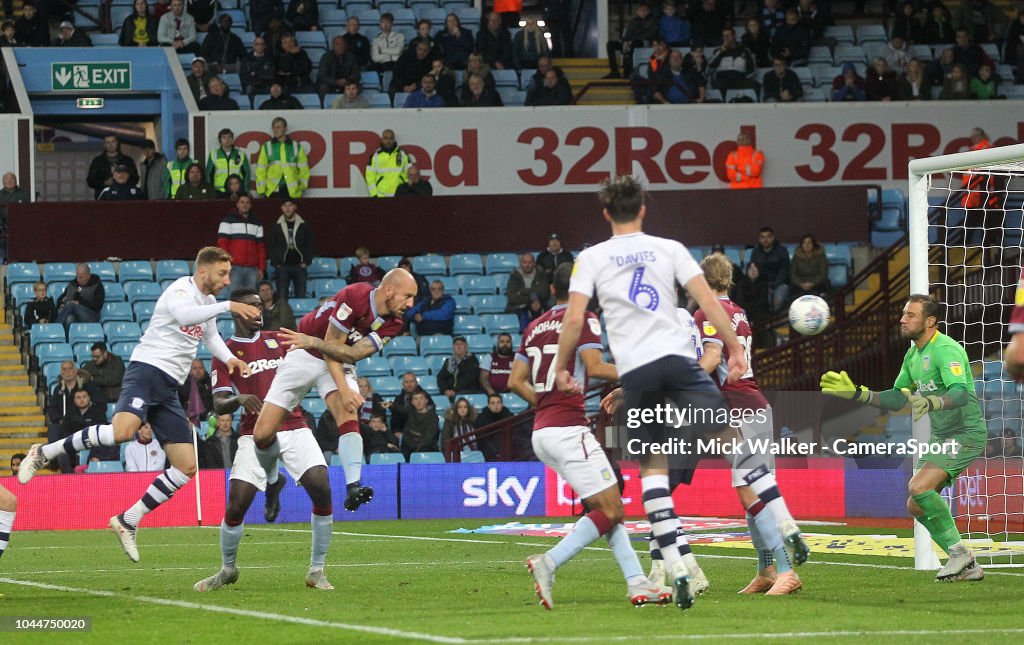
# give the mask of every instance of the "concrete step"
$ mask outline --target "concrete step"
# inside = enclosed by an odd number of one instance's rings
[[[7,405],[19,405],[30,406],[36,410],[40,409],[38,400],[34,392],[29,393],[24,393],[4,395],[0,395],[0,406]]]
[[[34,443],[45,442],[45,432],[40,435],[31,437],[18,437],[14,438],[0,437],[0,448],[7,448],[12,450],[12,454],[15,452],[25,452]],[[9,457],[8,462],[9,465]]]
[[[24,365],[22,362],[20,354],[0,354],[0,365],[7,366],[18,366],[24,369]]]
[[[0,364],[0,378],[15,375],[23,375],[27,377],[26,367],[19,363],[11,365]]]
[[[0,405],[0,420],[5,420],[13,416],[40,414],[40,406],[36,405]]]
[[[32,414],[21,414],[6,416],[0,416],[0,427],[17,427],[29,425],[33,426],[45,424],[44,415],[35,407],[36,413]]]

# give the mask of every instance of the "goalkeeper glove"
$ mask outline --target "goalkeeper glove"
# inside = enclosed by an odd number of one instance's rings
[[[927,414],[935,410],[943,409],[944,403],[942,397],[933,395],[924,396],[919,393],[911,393],[909,389],[904,388],[900,390],[909,400],[912,406],[913,418],[916,421],[920,419]]]
[[[820,385],[821,391],[825,394],[864,403],[869,402],[871,391],[865,386],[856,386],[845,371],[839,372],[830,371],[821,376]]]

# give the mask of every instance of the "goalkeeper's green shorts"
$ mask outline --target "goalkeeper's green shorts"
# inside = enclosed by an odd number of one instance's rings
[[[918,460],[917,466],[919,470],[925,462],[932,463],[946,472],[948,476],[947,483],[951,483],[962,472],[976,460],[985,453],[985,440],[979,441],[973,438],[965,439],[966,443],[957,438],[959,449],[955,455],[939,452],[923,455]],[[932,436],[930,445],[942,445],[941,441]]]

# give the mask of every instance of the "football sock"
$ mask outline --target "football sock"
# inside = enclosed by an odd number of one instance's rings
[[[662,560],[662,556],[656,539],[652,533],[648,533],[648,540],[651,560]]]
[[[243,535],[244,523],[239,523],[236,525],[229,525],[226,519],[222,521],[220,533],[220,541],[222,556],[222,568],[228,568],[235,567],[238,548],[241,539]]]
[[[0,556],[2,556],[8,546],[12,529],[14,523],[16,512],[14,511],[0,511]]]
[[[620,522],[604,536],[628,584],[637,584],[646,582],[646,578],[643,573],[642,566],[630,540],[628,532]]]
[[[189,482],[189,477],[176,468],[171,466],[156,478],[139,501],[134,504],[131,508],[124,512],[124,521],[131,527],[137,527],[145,515],[170,499],[177,490]]]
[[[311,568],[324,568],[326,557],[330,545],[333,523],[333,511],[331,507],[324,508],[314,507],[311,516],[312,543],[311,558]]]
[[[734,469],[743,473],[742,478],[765,505],[774,518],[777,524],[793,519],[783,498],[778,488],[774,474],[769,470],[768,466],[762,463],[748,471],[738,465],[747,465],[763,460],[764,456],[757,454],[745,456],[737,454],[734,464]]]
[[[692,552],[687,539],[685,531],[681,525],[677,528],[676,545],[681,557]],[[650,553],[652,560],[662,560],[661,552],[657,542],[652,533],[648,533],[648,538]]]
[[[280,453],[280,444],[274,436],[269,444],[262,447],[257,443],[255,443],[255,451],[258,461],[265,471],[268,486],[276,484],[279,476],[278,467],[278,460]]]
[[[950,554],[950,547],[961,542],[960,535],[948,506],[939,493],[932,491],[927,492],[912,496],[912,498],[922,510],[923,514],[918,519],[927,528],[933,539],[946,553]]]
[[[774,564],[773,554],[772,550],[765,548],[764,542],[759,531],[754,517],[747,512],[746,520],[751,538],[752,544],[758,555],[758,570],[759,572]]]
[[[361,478],[361,468],[363,456],[363,439],[359,431],[358,421],[348,421],[339,426],[338,454],[345,474],[346,484],[357,484]]]
[[[547,553],[557,567],[561,566],[602,535],[608,533],[611,528],[611,523],[603,512],[595,510],[590,512],[576,523],[573,531],[562,539],[551,549]]]
[[[749,507],[748,512],[752,517],[761,541],[763,549],[767,551],[766,558],[770,565],[772,557],[774,557],[778,573],[784,573],[792,568],[789,555],[785,548],[784,542],[775,517],[767,510],[768,506],[759,500]],[[766,556],[759,553],[759,560]]]
[[[48,460],[56,459],[60,454],[65,453],[73,457],[80,451],[92,448],[96,446],[113,446],[118,444],[115,440],[112,424],[90,426],[63,439],[43,446],[42,451],[43,456]]]
[[[669,490],[668,475],[649,475],[641,478],[643,494],[643,505],[651,526],[651,531],[657,543],[666,567],[670,572],[680,559],[680,553],[676,545],[679,524]]]

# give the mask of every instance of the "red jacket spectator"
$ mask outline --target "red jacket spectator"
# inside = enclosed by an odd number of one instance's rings
[[[218,229],[218,237],[217,246],[231,254],[233,265],[245,267],[254,267],[263,272],[266,266],[266,250],[262,225],[251,213],[251,200],[240,198],[235,212],[229,213],[221,222]]]

